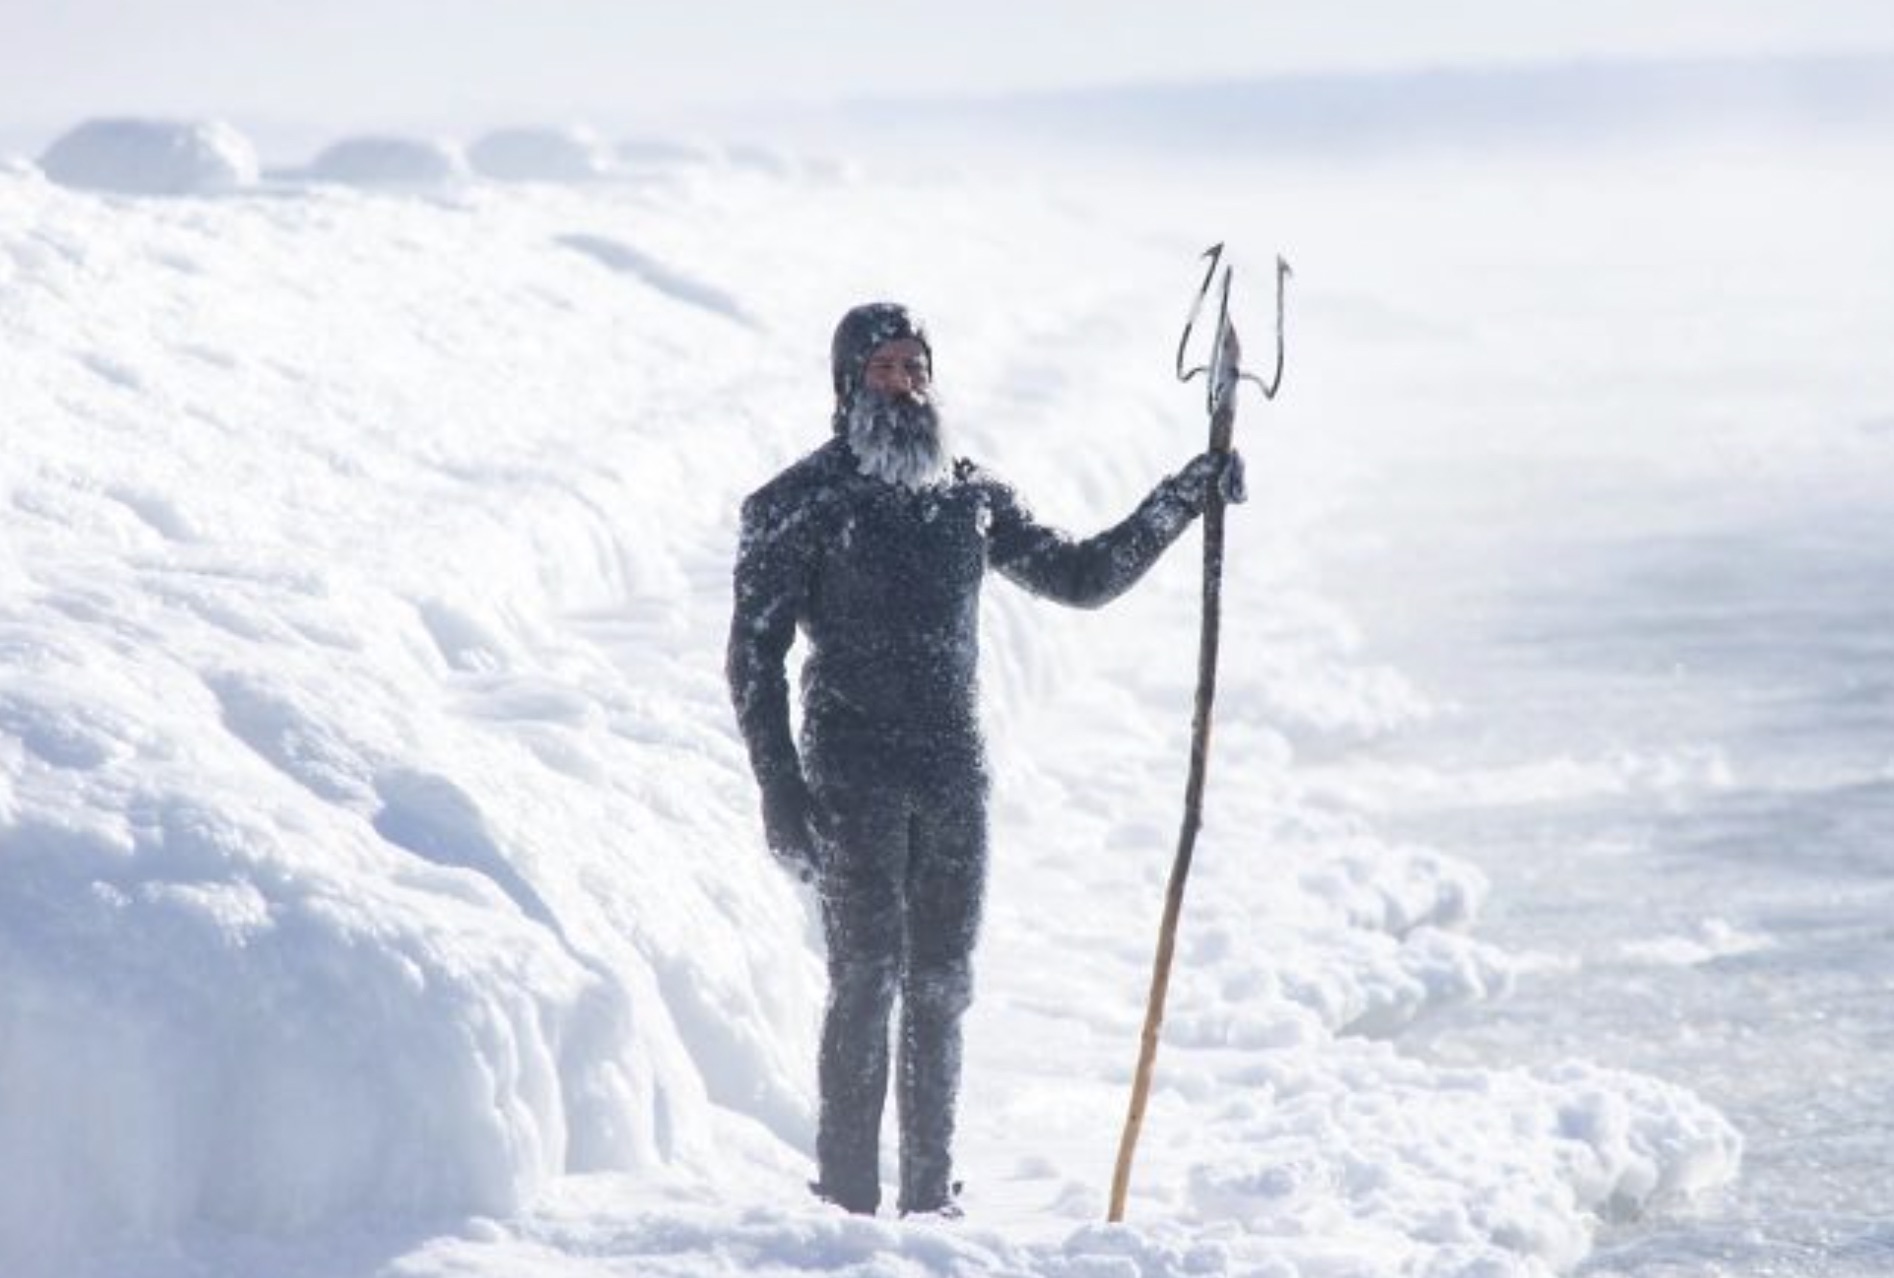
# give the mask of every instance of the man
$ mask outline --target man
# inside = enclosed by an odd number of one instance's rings
[[[1037,522],[1010,486],[949,450],[932,392],[933,354],[924,328],[900,305],[873,302],[845,315],[833,338],[834,437],[745,500],[727,662],[732,698],[761,792],[767,844],[784,865],[820,888],[830,985],[819,1060],[818,1194],[852,1212],[873,1214],[880,1202],[879,1131],[889,1072],[888,1023],[898,993],[902,1010],[895,1086],[900,1129],[899,1212],[957,1215],[950,1154],[961,1053],[960,1020],[971,999],[971,958],[981,910],[986,858],[988,787],[977,707],[978,598],[988,567],[1039,595],[1080,607],[1100,606],[1133,585],[1202,510],[1214,485],[1229,500],[1242,500],[1240,463],[1233,454],[1206,453],[1163,482],[1119,525],[1081,542]],[[785,657],[799,629],[807,639],[800,753],[791,732]]]

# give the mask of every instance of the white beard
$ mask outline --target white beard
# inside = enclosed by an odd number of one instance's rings
[[[884,482],[918,490],[944,483],[951,475],[951,459],[938,410],[934,399],[895,399],[865,390],[858,393],[848,411],[846,438],[857,459],[860,472]]]

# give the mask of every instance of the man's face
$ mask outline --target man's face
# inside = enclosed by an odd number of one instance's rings
[[[893,484],[917,489],[941,481],[948,472],[950,457],[937,403],[930,391],[930,364],[924,344],[904,337],[877,346],[864,366],[860,387],[853,396],[846,412],[846,436],[862,472]]]
[[[867,390],[892,399],[920,399],[926,396],[931,380],[931,366],[926,347],[915,338],[900,338],[882,344],[874,349],[864,367],[862,383]]]

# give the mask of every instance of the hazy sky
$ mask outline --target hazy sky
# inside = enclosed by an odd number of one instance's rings
[[[1894,2],[1873,0],[1372,0],[1323,4],[1308,0],[881,0],[166,0],[0,0],[0,127],[49,126],[104,112],[197,114],[342,126],[450,126],[519,119],[667,120],[697,105],[894,93],[978,92],[1275,72],[1550,60],[1583,57],[1894,51]]]

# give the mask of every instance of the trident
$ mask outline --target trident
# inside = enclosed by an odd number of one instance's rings
[[[1220,601],[1223,560],[1225,499],[1213,483],[1203,514],[1204,558],[1199,663],[1189,766],[1180,836],[1168,883],[1136,1072],[1113,1178],[1108,1221],[1122,1222],[1134,1154],[1151,1085],[1185,888],[1202,816],[1220,630]],[[1274,400],[1280,388],[1284,366],[1284,298],[1291,267],[1280,255],[1276,262],[1276,367],[1268,383],[1241,370],[1241,346],[1229,313],[1233,268],[1222,262],[1224,244],[1218,243],[1202,254],[1209,262],[1180,338],[1174,367],[1180,383],[1205,375],[1210,450],[1228,453],[1232,443],[1237,387],[1246,380],[1260,388],[1266,400]],[[1185,369],[1192,336],[1214,285],[1218,293],[1216,326],[1207,363]]]

